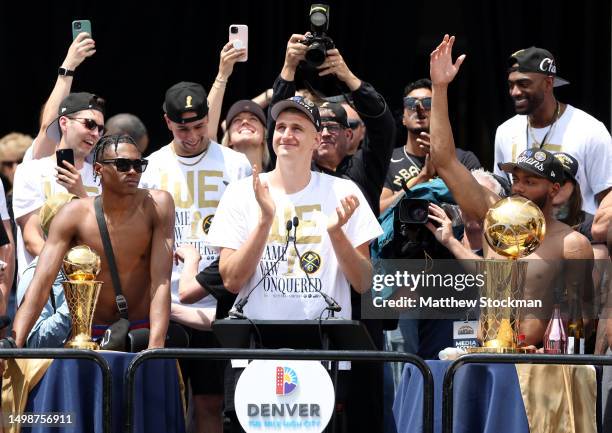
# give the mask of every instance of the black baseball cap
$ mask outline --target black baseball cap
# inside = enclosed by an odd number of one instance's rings
[[[511,173],[516,168],[524,170],[551,181],[551,182],[561,184],[564,178],[563,171],[563,167],[560,161],[552,153],[542,149],[527,149],[520,154],[515,162],[499,163],[498,166],[503,172]]]
[[[62,100],[58,110],[58,116],[54,121],[50,123],[46,130],[46,133],[48,137],[57,142],[61,140],[62,133],[59,124],[60,117],[75,113],[84,110],[88,110],[90,109],[99,111],[104,115],[104,109],[105,101],[101,98],[94,94],[85,92],[78,92],[76,93],[70,93],[67,97]]]
[[[184,124],[199,120],[205,117],[208,113],[208,109],[207,94],[203,86],[197,83],[189,82],[180,82],[167,89],[165,96],[165,101],[163,105],[163,109],[169,119],[174,122]],[[195,112],[194,116],[187,118],[182,118],[182,114],[187,112]]]
[[[330,102],[325,102],[318,106],[322,122],[328,121],[332,121],[336,122],[345,128],[349,128],[350,126],[348,121],[348,117],[346,111],[342,105],[338,103]]]
[[[533,46],[528,48],[520,50],[512,54],[508,60],[510,71],[518,70],[519,72],[536,73],[540,73],[554,77],[554,87],[556,87],[569,84],[569,81],[557,76],[557,69],[555,60],[553,56],[548,50]]]
[[[296,109],[304,113],[314,125],[317,131],[321,131],[321,119],[319,111],[316,105],[308,99],[301,96],[295,96],[278,102],[271,108],[271,115],[275,122],[280,114],[287,109],[292,108]]]
[[[558,152],[553,155],[559,160],[563,167],[564,174],[567,178],[577,182],[576,176],[579,166],[578,160],[570,154],[565,152]]]
[[[262,108],[256,103],[251,100],[241,100],[234,103],[230,108],[227,114],[226,119],[226,127],[228,128],[233,120],[239,113],[246,112],[250,113],[257,117],[265,127],[266,125],[266,116]]]

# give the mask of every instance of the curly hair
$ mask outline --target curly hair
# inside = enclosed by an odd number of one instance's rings
[[[95,166],[95,163],[104,160],[103,155],[106,149],[112,145],[116,154],[118,147],[119,143],[125,143],[132,144],[138,150],[138,146],[132,137],[128,135],[124,134],[112,134],[110,135],[106,135],[100,138],[96,144],[93,151],[93,163]],[[94,180],[97,179],[97,174],[94,170]]]

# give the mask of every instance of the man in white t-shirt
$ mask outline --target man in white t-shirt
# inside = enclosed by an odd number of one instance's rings
[[[219,249],[220,256],[219,269],[226,289],[239,295],[233,309],[250,319],[277,319],[284,320],[316,319],[323,316],[328,305],[321,293],[325,293],[342,308],[335,316],[351,320],[351,286],[361,294],[370,289],[372,270],[369,252],[369,242],[381,234],[382,230],[359,187],[349,180],[311,171],[312,155],[321,142],[321,119],[317,107],[310,101],[299,96],[277,102],[271,109],[271,116],[276,122],[272,141],[277,160],[275,168],[270,172],[261,175],[259,167],[254,168],[252,177],[231,184],[225,192],[210,230],[207,243]],[[230,389],[226,389],[226,415],[236,424]],[[252,288],[248,302],[243,303]],[[231,374],[225,382],[231,384]]]
[[[321,140],[321,122],[318,110],[310,100],[298,96],[278,102],[270,112],[276,124],[272,143],[278,160],[275,169],[267,174],[259,174],[259,169],[254,170],[253,176],[230,185],[221,201],[206,242],[220,249],[220,271],[226,288],[242,299],[255,287],[243,311],[244,315],[252,319],[317,319],[327,305],[318,292],[323,292],[332,297],[342,308],[339,317],[351,319],[350,285],[361,294],[370,288],[372,270],[369,255],[369,242],[383,232],[359,188],[351,181],[310,171],[312,155]],[[299,223],[296,230],[287,231],[287,222],[295,220]],[[292,244],[285,250],[289,235],[295,236],[296,249]],[[256,283],[265,275],[257,288]]]
[[[196,247],[201,255],[200,270],[218,258],[218,253],[204,244],[207,234],[222,195],[228,184],[250,174],[251,170],[247,158],[242,154],[222,146],[208,138],[208,108],[206,91],[199,83],[179,82],[167,90],[163,107],[166,124],[173,136],[172,142],[148,156],[149,165],[141,180],[141,187],[165,190],[172,194],[175,202],[175,245],[190,244]],[[223,362],[180,361],[184,377],[190,381],[193,393],[198,431],[221,431],[222,426]],[[191,337],[190,347],[215,347],[216,343],[210,330],[203,330],[203,325],[208,322],[203,320],[217,304],[211,295],[191,305],[182,304],[179,299],[178,288],[183,265],[180,261],[173,268],[171,286],[172,303],[171,320],[183,324]]]
[[[557,100],[553,92],[554,87],[569,83],[558,76],[555,61],[551,53],[541,48],[532,47],[515,52],[509,59],[510,68],[508,78],[510,96],[513,100],[516,115],[498,127],[495,139],[495,173],[502,175],[497,163],[506,162],[515,162],[519,154],[527,148],[540,148],[555,152],[567,152],[576,158],[580,167],[576,177],[582,193],[584,211],[594,214],[603,198],[610,193],[612,186],[612,140],[610,134],[602,123],[583,111]]]
[[[55,155],[35,160],[24,161],[16,170],[13,188],[13,207],[14,217],[18,226],[17,239],[17,251],[19,274],[41,252],[44,242],[38,215],[38,211],[48,197],[59,192],[69,192],[79,197],[99,194],[100,189],[94,178],[92,164],[86,160],[103,132],[104,118],[104,100],[92,93],[70,93],[59,105],[58,116],[47,128],[47,135],[53,140],[60,143],[56,149],[71,149],[74,155],[74,165],[64,161],[64,167],[58,167]]]

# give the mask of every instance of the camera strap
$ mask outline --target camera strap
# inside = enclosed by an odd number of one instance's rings
[[[100,195],[94,198],[94,206],[98,225],[105,253],[107,259],[116,296],[116,302],[121,318],[128,319],[128,307],[126,299],[123,295],[120,281],[112,246],[106,222],[102,205],[102,197]]]

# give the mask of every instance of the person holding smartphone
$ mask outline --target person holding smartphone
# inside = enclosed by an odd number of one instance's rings
[[[13,208],[15,220],[18,226],[17,239],[17,251],[19,275],[41,251],[44,244],[44,239],[41,231],[38,210],[49,196],[58,192],[68,192],[82,198],[91,195],[99,195],[100,189],[95,180],[92,164],[86,160],[103,132],[104,118],[104,99],[90,93],[71,93],[59,104],[58,115],[48,126],[46,133],[51,140],[59,142],[58,150],[62,166],[59,165],[55,155],[36,160],[24,161],[16,170],[13,189]]]
[[[54,153],[59,140],[55,141],[57,137],[51,137],[47,135],[47,127],[55,120],[61,102],[68,96],[71,90],[76,71],[83,61],[95,54],[96,50],[95,42],[91,37],[89,33],[81,32],[76,35],[69,47],[65,57],[58,69],[58,74],[55,84],[49,97],[43,106],[40,122],[40,129],[31,146],[30,150],[26,152],[24,159],[37,159],[50,156]]]

